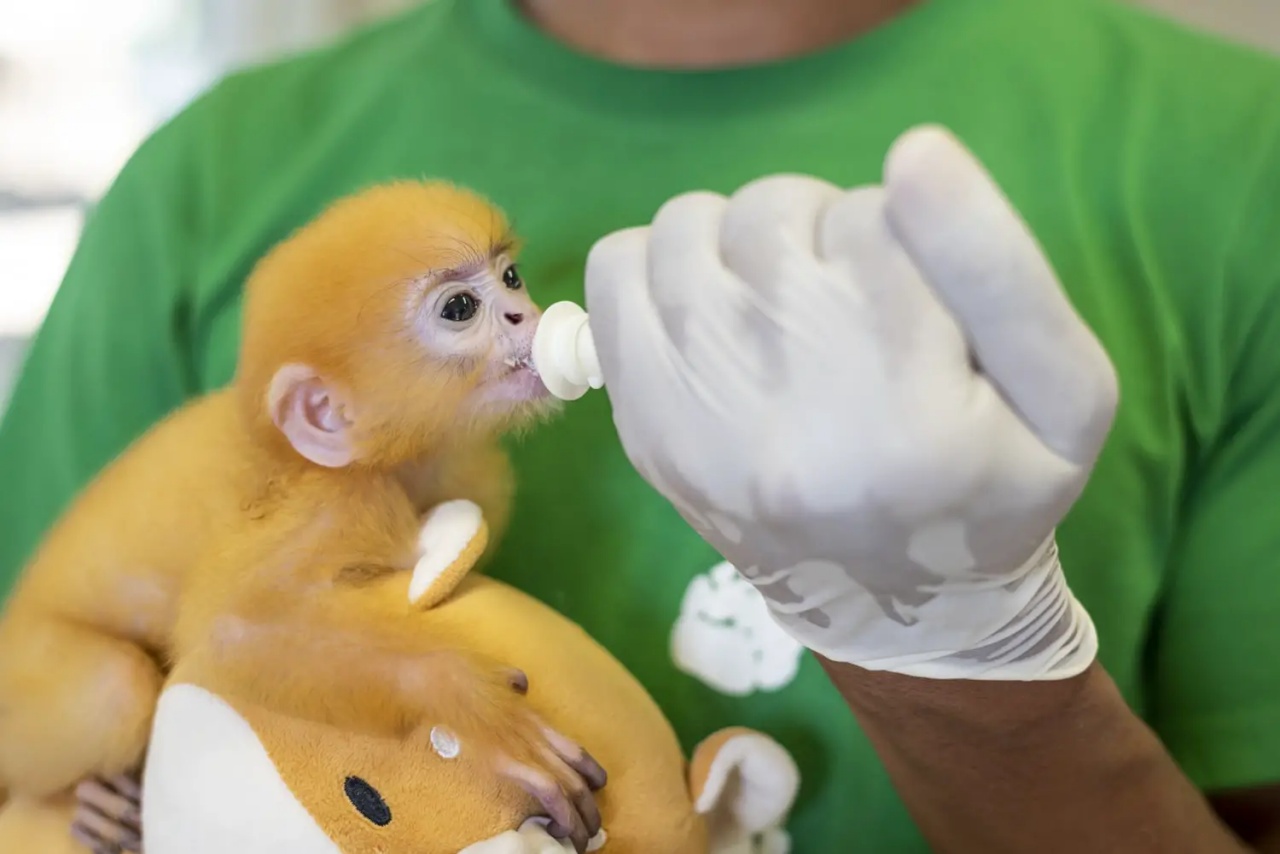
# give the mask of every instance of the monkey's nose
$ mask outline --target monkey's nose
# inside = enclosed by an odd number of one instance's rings
[[[521,323],[524,317],[523,313],[518,313],[508,312],[503,315],[506,320],[513,325],[517,325]]]

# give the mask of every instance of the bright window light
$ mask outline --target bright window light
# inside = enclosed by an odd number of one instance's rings
[[[34,211],[0,214],[0,337],[26,337],[36,328],[44,316],[73,253],[82,223],[82,213],[78,206],[40,208]]]

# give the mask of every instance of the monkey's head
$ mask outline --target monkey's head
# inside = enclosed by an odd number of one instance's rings
[[[541,310],[530,298],[516,264],[517,242],[503,213],[477,194],[445,183],[404,181],[378,186],[340,200],[273,250],[256,266],[246,286],[241,354],[236,382],[247,416],[277,441],[282,435],[297,452],[318,465],[337,467],[353,464],[387,467],[418,458],[455,440],[490,436],[522,426],[554,411],[556,404],[532,368],[530,352]]]

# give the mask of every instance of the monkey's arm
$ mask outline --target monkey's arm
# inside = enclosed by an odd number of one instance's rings
[[[229,444],[227,423],[234,415],[216,394],[183,409],[158,425],[95,478],[48,533],[0,615],[0,784],[36,796],[68,788],[87,776],[112,776],[132,769],[141,758],[163,675],[157,661],[168,642],[183,576],[209,542],[214,523],[239,503],[226,474],[237,449]]]
[[[404,582],[414,563],[417,517],[407,501],[391,515],[364,501],[285,531],[264,526],[222,549],[193,576],[193,586],[185,592],[174,649],[179,662],[198,655],[204,681],[219,694],[304,719],[396,737],[421,727],[440,728],[458,739],[460,761],[471,763],[477,774],[494,776],[535,796],[567,834],[585,843],[599,826],[591,790],[604,784],[604,772],[584,750],[546,726],[523,698],[528,683],[518,669],[468,650],[433,630],[430,614],[411,611]],[[350,565],[388,568],[386,573],[372,573],[359,584],[343,581]]]
[[[155,570],[166,563],[158,542],[180,530],[194,540],[192,528],[160,524],[150,540],[129,520],[111,521],[122,514],[105,507],[81,507],[54,530],[42,551],[28,569],[0,618],[0,783],[25,794],[44,796],[70,787],[88,775],[115,775],[133,768],[142,756],[163,675],[154,654],[174,602],[173,583]],[[148,513],[147,504],[137,507],[139,517]],[[120,496],[121,506],[129,506],[128,493]],[[105,519],[94,514],[96,510],[107,510]]]
[[[93,775],[115,775],[134,768],[143,754],[162,677],[155,661],[137,644],[54,616],[38,614],[14,615],[0,626],[0,780],[13,791],[43,797],[69,788],[81,779]]]

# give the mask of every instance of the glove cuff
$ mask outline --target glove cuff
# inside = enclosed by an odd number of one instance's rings
[[[946,648],[887,656],[865,654],[876,646],[888,647],[889,643],[876,643],[870,638],[878,632],[867,622],[861,622],[861,628],[869,631],[857,652],[849,646],[830,650],[814,644],[792,616],[774,615],[803,644],[832,660],[848,662],[870,670],[887,671],[921,678],[1020,681],[1062,680],[1080,674],[1096,658],[1098,646],[1096,629],[1090,616],[1071,591],[1059,562],[1056,540],[1052,534],[1017,572],[1010,574],[1018,592],[1006,594],[1024,604],[1010,618],[993,623],[997,628],[966,642],[964,649]],[[963,621],[958,612],[967,610],[973,614],[991,606],[990,600],[970,599],[961,589],[954,588],[945,595],[945,610],[924,616],[923,620]],[[994,592],[991,586],[984,586],[979,596],[986,598]],[[952,618],[947,611],[957,612]]]
[[[1036,585],[1035,592],[1026,604],[1005,626],[971,647],[934,661],[921,663],[922,670],[942,671],[933,678],[956,678],[1016,681],[1042,681],[1066,679],[1082,673],[1096,657],[1098,648],[1096,628],[1088,612],[1070,590],[1060,563],[1056,540],[1051,535],[1028,563],[1022,584]]]

